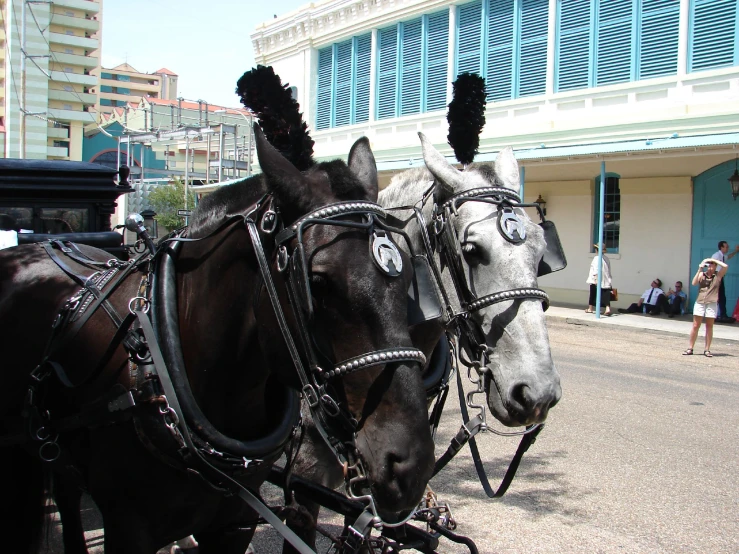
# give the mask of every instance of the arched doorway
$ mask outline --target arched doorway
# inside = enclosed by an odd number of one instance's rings
[[[733,201],[731,194],[731,187],[728,180],[734,171],[736,162],[731,160],[712,168],[695,177],[694,181],[691,262],[689,280],[694,275],[700,262],[717,251],[719,241],[726,240],[732,250],[739,241],[739,200]],[[739,295],[739,257],[734,257],[729,263],[729,271],[725,278],[728,316],[732,314]],[[690,302],[694,302],[698,289],[691,286]]]

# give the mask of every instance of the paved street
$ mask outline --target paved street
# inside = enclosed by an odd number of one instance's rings
[[[471,536],[483,553],[627,552],[650,553],[706,552],[729,553],[739,552],[739,478],[736,461],[739,457],[739,341],[739,329],[724,325],[713,345],[714,358],[682,356],[690,323],[644,316],[616,316],[598,321],[579,310],[553,309],[548,320],[554,358],[562,375],[563,399],[551,412],[547,426],[522,462],[518,476],[503,500],[489,501],[480,488],[467,448],[431,483],[441,499],[451,503],[461,533]],[[517,440],[489,435],[478,441],[489,473],[499,480],[516,448]],[[456,398],[450,395],[436,451],[440,454],[460,424]],[[260,530],[255,544],[258,554],[280,552],[272,530]],[[440,553],[462,553],[465,549],[443,542]],[[700,337],[695,352],[704,351]],[[660,330],[643,329],[647,324]]]

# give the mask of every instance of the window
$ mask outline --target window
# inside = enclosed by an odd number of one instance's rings
[[[74,69],[71,67],[64,67],[64,72],[69,73],[74,73]]]
[[[606,173],[606,180],[604,204],[604,242],[610,253],[618,253],[619,249],[620,221],[620,198],[619,175],[612,173]],[[593,229],[593,245],[598,243],[600,216],[600,175],[595,180],[595,187]]]
[[[444,109],[446,105],[448,42],[448,11],[443,11],[379,30],[378,35],[377,68],[378,76],[377,99],[377,120]]]
[[[112,74],[105,72],[101,72],[101,79],[113,79]]]
[[[689,19],[689,72],[739,65],[739,54],[736,33],[739,26],[739,4],[734,0],[691,0]]]
[[[65,15],[71,17],[75,17],[75,13],[72,11],[66,10],[65,13]]]
[[[370,63],[371,47],[371,34],[365,34],[319,50],[318,57],[317,101],[316,128],[323,129],[369,121],[369,109]]]
[[[546,85],[548,15],[548,0],[483,0],[460,6],[458,13],[457,54],[457,75],[463,72],[477,73],[485,78],[488,101],[498,101],[521,97],[544,94]]]
[[[74,54],[74,50],[71,48],[65,48],[65,53],[68,54]]]
[[[64,91],[73,92],[73,87],[70,85],[64,85],[63,88]]]
[[[558,0],[555,76],[555,91],[561,91],[587,88],[677,74],[679,2],[672,0]]]
[[[75,36],[75,34],[73,30],[67,29],[66,31],[65,29],[65,34],[71,36]]]

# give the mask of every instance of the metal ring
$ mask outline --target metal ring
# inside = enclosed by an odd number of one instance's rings
[[[274,232],[276,228],[277,224],[277,216],[276,212],[272,210],[269,210],[265,212],[260,225],[263,232],[270,234]]]
[[[132,307],[133,301],[140,300],[144,302],[143,309],[143,313],[148,314],[150,307],[150,300],[145,297],[137,296],[130,299],[128,306],[128,309],[131,314],[135,315],[136,310]]]
[[[277,263],[278,271],[284,272],[287,267],[288,263],[288,256],[286,247],[284,245],[279,247],[277,255]]]
[[[49,463],[56,461],[59,457],[61,453],[61,449],[55,440],[53,441],[47,441],[42,444],[39,448],[38,453],[42,461]],[[52,448],[51,452],[47,455],[44,454],[44,449],[49,449],[47,448]]]

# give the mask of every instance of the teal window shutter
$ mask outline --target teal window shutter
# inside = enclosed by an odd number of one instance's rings
[[[589,0],[560,0],[558,5],[557,24],[557,51],[555,91],[561,91],[586,88],[590,85],[592,50],[592,19],[594,15],[594,7]]]
[[[632,81],[632,42],[633,0],[599,0],[597,16],[597,31],[595,39],[596,50],[595,73],[595,86],[627,82]]]
[[[515,26],[514,15],[514,0],[487,0],[487,36],[486,71],[485,76],[486,92],[488,101],[504,100],[512,98],[513,94],[512,86],[513,80],[514,52],[514,30]]]
[[[377,119],[383,119],[396,117],[396,103],[398,88],[397,80],[398,32],[397,25],[389,28],[383,29],[378,32],[378,58],[377,63],[378,85],[377,112]]]
[[[518,61],[518,81],[514,87],[514,97],[523,97],[544,94],[546,90],[547,44],[549,9],[549,0],[520,0],[520,43],[519,52],[515,57]]]
[[[355,64],[356,68],[355,75],[356,79],[355,94],[354,116],[351,123],[360,123],[369,121],[370,70],[371,60],[371,34],[368,34],[355,38]]]
[[[432,111],[446,108],[447,73],[448,65],[449,16],[447,10],[428,16],[427,21],[426,51],[427,59],[425,102],[424,111]]]
[[[318,55],[317,101],[316,116],[316,129],[320,130],[331,127],[331,114],[332,110],[331,99],[333,86],[332,85],[333,47],[329,47],[319,50]]]
[[[335,49],[336,57],[334,79],[335,84],[334,91],[334,116],[332,126],[341,126],[350,124],[351,108],[352,76],[352,39],[335,45]]]
[[[401,24],[402,39],[401,43],[400,84],[400,106],[399,115],[406,115],[420,113],[421,109],[422,57],[422,19],[415,20]]]
[[[482,14],[482,4],[481,0],[463,5],[458,8],[457,53],[457,75],[464,72],[475,73],[479,75],[483,74],[481,65],[482,57],[483,37]]]
[[[737,0],[692,0],[690,12],[689,65],[690,72],[738,65],[737,54],[737,14],[739,7]]]
[[[638,66],[636,80],[677,74],[677,64],[679,29],[679,2],[672,0],[641,0],[642,4],[641,15],[639,23]]]

